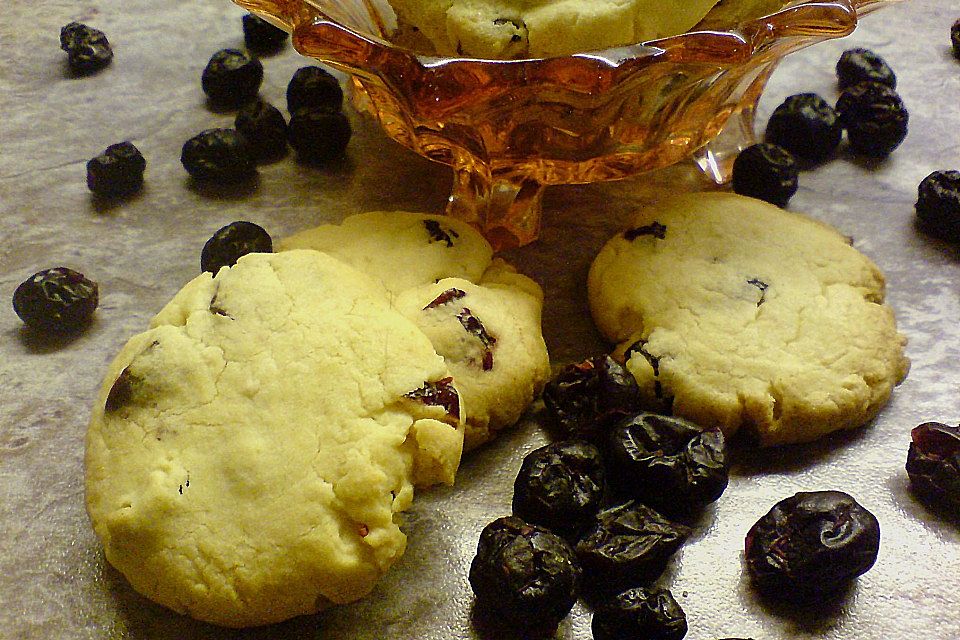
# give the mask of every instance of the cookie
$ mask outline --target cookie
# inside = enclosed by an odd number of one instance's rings
[[[466,409],[465,450],[470,450],[494,437],[498,431],[515,423],[549,378],[549,359],[541,331],[542,289],[501,260],[492,258],[491,246],[469,224],[444,216],[402,212],[373,212],[347,217],[341,225],[326,225],[296,234],[277,243],[279,248],[302,247],[324,251],[380,280],[394,297],[395,307],[424,332],[450,368]]]
[[[718,0],[691,0],[665,3],[660,0],[559,0],[551,2],[530,2],[526,0],[389,0],[398,17],[401,38],[407,33],[415,31],[427,37],[439,55],[502,59],[555,56],[630,44],[683,33],[698,23]]]
[[[825,224],[760,201],[731,194],[715,193],[679,196],[640,212],[629,229],[609,241],[592,264],[587,281],[591,312],[600,331],[613,342],[638,381],[648,405],[707,426],[719,426],[728,437],[741,430],[764,446],[809,441],[836,430],[856,428],[874,417],[909,370],[909,362],[904,354],[905,338],[897,332],[893,311],[884,301],[885,278],[875,264],[851,246],[846,237]]]
[[[463,434],[458,397],[447,367],[423,333],[389,304],[385,290],[377,282],[336,259],[315,251],[291,251],[278,254],[249,254],[214,276],[206,272],[186,285],[154,319],[149,330],[130,339],[108,369],[88,431],[85,458],[87,510],[109,561],[144,595],[172,609],[218,625],[239,627],[272,623],[364,596],[404,551],[406,540],[397,523],[397,514],[411,505],[413,486],[452,481],[460,456]]]

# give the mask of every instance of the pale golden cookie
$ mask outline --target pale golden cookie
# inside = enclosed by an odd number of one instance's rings
[[[452,482],[462,447],[458,397],[444,362],[421,331],[390,306],[382,286],[351,267],[317,251],[292,251],[279,254],[249,254],[213,277],[208,272],[189,282],[155,318],[151,329],[132,338],[109,367],[86,437],[86,491],[88,511],[109,561],[144,595],[177,611],[216,624],[235,627],[266,624],[313,612],[327,603],[346,603],[366,595],[379,577],[403,554],[406,538],[397,525],[397,514],[411,504],[414,484]]]
[[[627,366],[637,379],[649,403],[706,426],[719,426],[729,437],[743,428],[765,446],[812,440],[835,430],[855,428],[872,419],[889,398],[893,387],[905,377],[910,363],[904,355],[905,338],[897,332],[893,311],[884,302],[884,278],[877,266],[851,246],[845,237],[829,226],[760,201],[731,194],[685,194],[639,212],[630,229],[610,240],[593,263],[587,283],[591,308],[597,327],[628,356]]]

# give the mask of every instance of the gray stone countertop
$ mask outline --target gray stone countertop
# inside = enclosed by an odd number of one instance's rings
[[[547,440],[531,419],[465,459],[455,487],[422,492],[406,519],[408,552],[365,601],[273,626],[241,632],[216,628],[169,612],[137,595],[105,561],[83,507],[83,439],[94,395],[111,357],[181,286],[199,272],[199,249],[214,230],[236,219],[253,220],[279,236],[351,213],[376,209],[441,210],[449,190],[449,170],[417,157],[386,138],[372,121],[351,113],[355,134],[345,161],[329,168],[302,167],[290,157],[262,168],[255,184],[239,193],[196,188],[178,162],[181,144],[203,128],[231,126],[233,114],[209,111],[199,87],[200,72],[213,50],[242,44],[239,9],[226,0],[91,0],[86,2],[7,0],[0,15],[0,288],[7,301],[0,305],[0,639],[171,639],[228,638],[447,639],[480,637],[471,622],[472,595],[465,577],[482,525],[509,512],[513,478],[525,453]],[[960,639],[960,524],[930,511],[911,496],[903,467],[911,428],[922,421],[960,421],[960,270],[957,247],[916,230],[913,205],[919,180],[935,169],[960,169],[960,63],[949,52],[949,28],[960,8],[949,0],[908,0],[868,16],[852,36],[791,55],[778,69],[761,104],[760,123],[785,96],[806,90],[836,99],[834,63],[844,48],[866,45],[883,55],[899,74],[899,91],[910,111],[910,136],[888,160],[868,165],[845,154],[801,175],[801,189],[788,206],[835,225],[887,273],[889,298],[908,341],[912,370],[879,417],[864,429],[811,444],[766,451],[737,449],[728,491],[703,517],[663,578],[688,614],[691,640],[720,638],[857,640]],[[879,562],[836,602],[809,609],[772,606],[759,601],[741,571],[743,535],[777,500],[799,491],[829,488],[849,491],[880,518],[883,534]],[[550,188],[544,201],[545,222],[540,241],[506,255],[545,288],[544,333],[555,366],[593,356],[606,348],[590,322],[585,299],[585,274],[591,258],[637,206],[666,191],[706,188],[686,166],[620,183]],[[25,333],[8,300],[17,285],[36,271],[58,265],[73,267],[100,283],[102,297],[95,323],[75,339],[52,343]],[[85,187],[85,163],[106,145],[132,139],[148,160],[144,191],[121,204],[98,203]],[[117,53],[112,65],[92,77],[71,78],[58,42],[59,27],[76,19],[105,31]],[[265,60],[264,97],[280,106],[293,70],[308,63],[288,47]],[[557,631],[557,638],[590,639],[589,611],[580,603]]]

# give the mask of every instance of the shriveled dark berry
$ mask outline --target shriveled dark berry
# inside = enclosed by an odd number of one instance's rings
[[[799,170],[793,156],[785,149],[775,144],[766,142],[752,145],[740,152],[733,164],[732,185],[735,193],[767,201],[781,207],[785,206],[798,189]]]
[[[600,356],[578,363],[567,365],[544,387],[543,398],[546,410],[562,437],[602,441],[613,423],[637,410],[639,391],[636,381],[632,374],[610,356]]]
[[[250,51],[268,52],[277,50],[287,39],[289,35],[286,31],[275,26],[258,16],[252,14],[248,14],[242,17],[242,25],[245,45]]]
[[[187,141],[182,147],[181,162],[190,175],[197,180],[228,183],[242,181],[252,178],[256,172],[254,157],[249,144],[233,129],[210,129],[202,132]]]
[[[259,160],[266,160],[281,157],[287,150],[287,123],[279,109],[262,100],[255,100],[244,105],[238,112],[235,119],[235,128],[249,144],[254,155]]]
[[[862,48],[853,48],[843,52],[836,65],[836,72],[838,79],[838,83],[841,89],[866,81],[880,82],[895,90],[897,81],[892,69],[881,56],[868,49]]]
[[[342,110],[343,91],[337,78],[319,66],[307,66],[299,69],[294,73],[288,85],[286,94],[288,111],[291,115],[304,108],[315,109],[326,109],[332,111],[338,111]]]
[[[543,526],[561,535],[574,536],[593,520],[595,514],[599,511],[604,491],[604,468],[600,450],[594,445],[582,440],[569,440],[550,444],[535,450],[525,457],[514,484],[513,513],[529,522]]]
[[[769,119],[765,133],[765,141],[783,147],[796,157],[812,161],[823,161],[833,153],[841,140],[843,128],[833,107],[820,96],[814,93],[801,93],[789,97],[773,111]]]
[[[960,19],[958,19],[952,25],[950,33],[953,52],[955,57],[960,58]]]
[[[952,170],[937,170],[925,177],[918,186],[918,198],[915,206],[918,219],[924,229],[933,235],[953,240],[960,239],[960,171]]]
[[[606,592],[654,580],[662,573],[671,557],[679,548],[691,532],[688,527],[671,521],[652,508],[637,501],[630,501],[599,512],[590,526],[581,537],[576,546],[577,555],[584,572],[584,587],[594,592]]]
[[[592,631],[594,640],[625,640],[629,639],[658,640],[680,640],[686,635],[688,628],[685,614],[669,590],[636,587],[622,592],[610,601],[597,607],[592,620]]]
[[[238,106],[256,97],[263,78],[263,66],[259,60],[238,49],[222,49],[213,54],[202,73],[201,81],[202,89],[214,104],[224,106]]]
[[[960,513],[960,428],[935,422],[927,422],[919,425],[911,431],[911,443],[908,450],[906,469],[910,479],[912,490],[920,499],[934,507],[946,507],[955,513]]]
[[[900,96],[892,89],[886,85],[874,82],[863,82],[845,89],[839,97],[836,109],[847,134],[849,145],[857,153],[872,157],[881,158],[888,155],[901,144],[907,135],[909,115]]]
[[[215,274],[223,267],[233,266],[240,257],[250,253],[271,253],[273,249],[271,235],[258,224],[246,221],[235,221],[217,230],[205,244],[201,253],[201,271]]]
[[[68,65],[77,73],[88,73],[102,68],[108,65],[113,57],[113,51],[104,33],[99,30],[77,22],[71,22],[60,29],[60,42],[61,48],[68,53]]]
[[[322,163],[343,156],[352,134],[350,123],[343,113],[322,108],[308,109],[304,108],[294,113],[290,120],[288,132],[288,142],[296,150],[298,159],[308,163]]]
[[[32,329],[48,333],[63,334],[75,333],[88,325],[99,302],[98,284],[86,278],[83,274],[65,267],[59,267],[38,272],[19,285],[13,295],[13,306],[16,313],[26,325]]]
[[[87,174],[87,186],[94,194],[110,197],[127,195],[139,190],[142,185],[146,162],[139,150],[129,141],[107,146],[104,152],[88,161],[86,166]]]
[[[640,413],[624,420],[614,427],[609,437],[609,463],[612,476],[616,477],[621,487],[632,496],[667,513],[684,513],[717,500],[728,484],[728,469],[724,436],[718,429],[706,430],[691,422],[678,418],[649,413]]]
[[[747,570],[757,588],[768,595],[783,599],[806,601],[841,590],[853,579],[870,569],[877,559],[880,539],[880,528],[876,517],[847,494],[839,491],[799,492],[779,502],[752,526],[745,538],[745,560]]]
[[[497,519],[486,526],[481,533],[476,554],[469,570],[469,582],[476,596],[478,606],[517,628],[534,631],[550,631],[568,614],[577,598],[580,575],[580,568],[573,550],[563,539],[543,528],[525,522],[514,515]]]

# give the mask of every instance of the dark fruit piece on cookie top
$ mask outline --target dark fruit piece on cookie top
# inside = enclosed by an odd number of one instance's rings
[[[221,268],[233,266],[239,258],[249,253],[271,253],[273,249],[271,237],[263,228],[254,223],[246,221],[235,221],[217,230],[205,244],[201,253],[201,271],[216,274]]]

